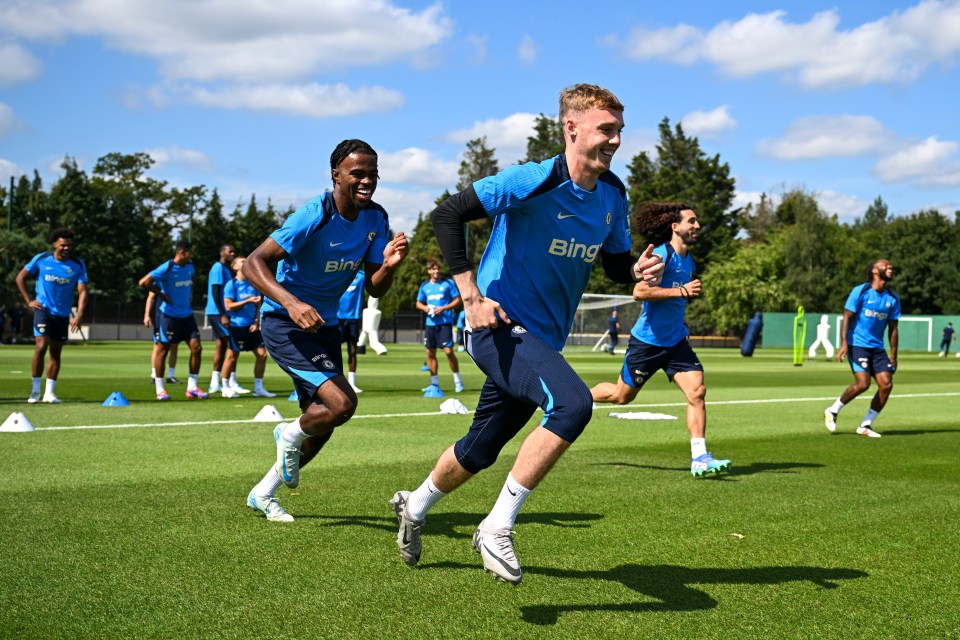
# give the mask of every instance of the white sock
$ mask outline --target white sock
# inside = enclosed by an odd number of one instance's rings
[[[879,413],[871,408],[867,412],[861,424],[861,427],[870,427],[873,421],[875,420]]]
[[[691,438],[690,442],[691,444],[691,454],[693,460],[707,453],[706,447],[705,438]]]
[[[431,384],[437,386],[439,386],[439,376],[437,375],[431,375]]]
[[[461,383],[461,378],[459,373],[453,373],[453,377],[455,384],[457,384]]]
[[[32,377],[32,393],[39,394],[40,390],[42,378],[40,377]]]
[[[268,497],[274,496],[282,483],[281,479],[277,472],[275,467],[271,467],[261,481],[254,487],[253,491],[257,496]]]
[[[156,371],[155,367],[152,367],[151,370],[151,378],[153,379],[157,377],[156,375]]]
[[[233,372],[232,372],[229,378],[229,386],[232,387],[237,387],[238,385],[236,379],[236,375],[235,371]]]
[[[428,512],[436,502],[443,498],[446,494],[440,491],[436,487],[432,481],[432,475],[428,475],[426,479],[419,488],[409,494],[407,505],[408,512],[410,517],[415,520],[423,520]]]
[[[57,381],[52,379],[46,379],[45,391],[45,395],[54,395],[56,385]]]
[[[187,390],[190,391],[198,389],[198,374],[191,373],[188,377]]]
[[[519,484],[510,473],[506,480],[494,507],[484,520],[484,525],[491,528],[503,528],[512,529],[519,511],[532,491]]]
[[[221,379],[221,375],[219,371],[214,371],[211,375],[210,388],[216,388],[220,387]]]
[[[299,418],[284,425],[283,429],[281,431],[281,435],[286,442],[293,445],[298,446],[306,439],[310,436],[301,429]]]
[[[838,414],[845,405],[839,398],[827,409],[832,413]]]
[[[161,377],[155,377],[155,384],[156,392],[159,394],[165,391],[164,383],[164,379]]]
[[[175,377],[175,367],[172,366],[168,368],[167,378],[171,378]]]
[[[348,370],[348,381],[351,386],[355,386],[356,380],[356,372],[349,372]]]
[[[254,378],[254,386],[255,390],[263,390],[263,378]]]

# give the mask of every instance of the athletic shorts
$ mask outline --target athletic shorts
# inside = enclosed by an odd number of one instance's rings
[[[853,372],[867,372],[872,376],[882,372],[895,372],[895,368],[890,360],[886,351],[882,348],[870,348],[851,346],[848,349],[847,358]]]
[[[449,348],[453,346],[452,324],[443,324],[439,325],[425,326],[425,335],[424,344],[427,349],[445,348]]]
[[[35,311],[33,320],[35,337],[46,337],[52,340],[60,342],[66,342],[68,338],[69,326],[69,317],[59,316],[54,315],[45,310],[41,309]]]
[[[212,330],[212,336],[214,340],[230,337],[231,333],[229,332],[230,327],[224,327],[221,323],[221,316],[218,314],[207,314],[207,321]]]
[[[343,374],[342,356],[339,326],[321,327],[314,333],[303,330],[285,314],[267,313],[262,316],[261,331],[266,349],[275,362],[293,379],[300,400],[314,397],[317,391],[327,380]]]
[[[233,351],[237,352],[250,351],[255,351],[264,345],[261,330],[251,331],[249,326],[245,327],[233,326],[229,326],[229,348]]]
[[[160,341],[165,344],[177,343],[200,338],[200,333],[193,315],[181,318],[171,317],[163,313],[159,314],[160,322]]]
[[[620,376],[628,386],[639,389],[659,370],[663,370],[672,383],[675,373],[691,371],[704,371],[701,363],[686,338],[671,347],[663,347],[642,342],[631,335]]]
[[[152,332],[153,340],[155,344],[160,342],[160,337],[161,315],[155,308],[153,316],[152,327],[151,326]]]
[[[356,344],[359,340],[360,334],[360,319],[345,319],[341,318],[339,321],[339,329],[342,343]]]

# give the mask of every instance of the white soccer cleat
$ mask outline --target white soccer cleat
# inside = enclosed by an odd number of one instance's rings
[[[41,393],[38,391],[31,393],[27,400],[28,403],[33,404],[39,403],[41,399]]]
[[[824,422],[826,429],[832,433],[836,431],[836,422],[837,414],[834,413],[827,409],[824,412]]]
[[[290,444],[283,439],[282,432],[284,426],[284,422],[276,426],[273,433],[277,449],[277,455],[276,470],[282,481],[288,488],[296,488],[299,483],[299,474],[300,470],[299,466],[301,453],[300,447]]]
[[[496,578],[512,584],[518,584],[522,578],[522,572],[515,551],[513,543],[514,530],[505,528],[501,529],[487,528],[483,522],[475,532],[473,538],[473,546],[476,552],[480,554],[483,560],[484,569],[493,573]]]
[[[397,538],[397,545],[402,559],[408,566],[414,566],[419,562],[422,551],[422,544],[421,529],[426,520],[414,520],[409,517],[409,513],[406,507],[410,491],[398,491],[388,503],[393,509],[398,519],[399,527]]]
[[[232,389],[227,387],[224,387],[221,392],[221,396],[224,398],[231,399],[239,398],[239,394]]]
[[[57,396],[52,393],[45,393],[42,399],[43,403],[55,404],[59,404],[61,402]]]
[[[231,389],[237,393],[242,395],[251,393],[251,391],[237,384],[232,386]]]
[[[263,513],[268,521],[281,522],[294,522],[294,517],[283,509],[278,500],[275,496],[264,497],[256,495],[252,489],[247,498],[247,506],[256,512]]]
[[[253,393],[254,397],[274,398],[277,394],[270,392],[263,388],[258,388],[260,389],[255,389]]]
[[[363,390],[353,384],[350,385],[352,389],[356,394],[363,393]]]
[[[859,426],[856,431],[857,434],[872,438],[879,438],[883,435],[873,430],[868,426]]]

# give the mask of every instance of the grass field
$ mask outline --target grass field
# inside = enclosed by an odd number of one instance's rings
[[[0,637],[11,638],[771,638],[960,638],[960,479],[960,359],[903,353],[892,399],[876,424],[881,440],[853,435],[868,402],[858,399],[843,411],[835,436],[822,427],[822,411],[852,379],[845,365],[820,361],[793,368],[786,351],[760,350],[749,360],[733,350],[700,350],[708,387],[708,447],[734,463],[732,474],[700,480],[691,479],[681,394],[661,376],[650,382],[631,408],[680,416],[676,421],[623,420],[607,417],[612,407],[597,410],[587,430],[528,501],[518,521],[517,548],[525,576],[519,587],[493,582],[469,544],[473,529],[492,505],[517,449],[512,442],[496,465],[436,505],[425,528],[423,560],[416,570],[403,565],[395,548],[396,521],[386,502],[396,490],[416,488],[444,447],[462,435],[471,417],[437,414],[439,400],[423,399],[422,348],[392,345],[388,356],[361,355],[358,383],[364,389],[357,414],[304,472],[297,492],[281,490],[280,499],[297,520],[290,524],[269,523],[244,507],[245,496],[275,457],[270,424],[249,421],[266,402],[260,399],[189,401],[172,385],[173,402],[156,404],[148,377],[148,343],[68,345],[57,391],[63,405],[28,405],[30,346],[0,346],[0,413],[24,412],[38,431],[0,435]],[[588,384],[615,378],[621,358],[575,351],[566,356]],[[289,380],[271,363],[266,385],[280,395],[272,402],[286,418],[295,416]],[[483,377],[461,353],[467,391],[457,396],[472,410]],[[130,407],[101,407],[111,391],[122,391]],[[250,382],[251,360],[241,358],[241,382]],[[453,386],[442,362],[441,384]],[[210,380],[208,359],[200,383]]]

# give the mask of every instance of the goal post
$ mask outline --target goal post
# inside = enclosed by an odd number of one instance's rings
[[[586,293],[582,297],[576,311],[573,326],[567,338],[566,346],[590,346],[592,351],[596,351],[608,342],[608,320],[615,309],[621,326],[620,332],[621,336],[628,334],[642,311],[642,306],[629,295],[597,294]]]

